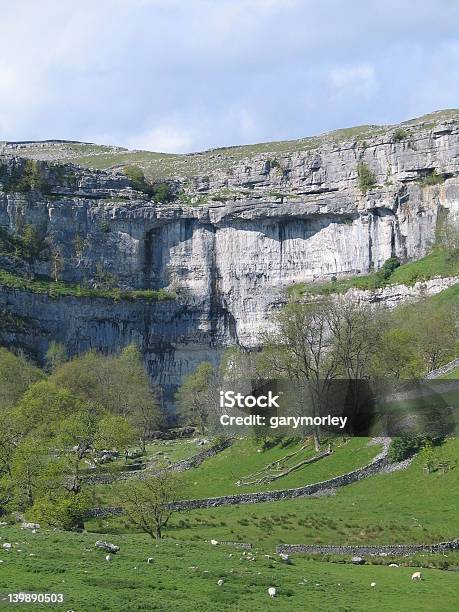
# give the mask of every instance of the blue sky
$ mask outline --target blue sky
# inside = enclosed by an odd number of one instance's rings
[[[0,60],[0,140],[17,140],[62,138],[173,152],[187,152],[217,146],[302,137],[341,127],[367,123],[393,123],[439,109],[459,107],[459,2],[455,0],[82,0],[0,0],[2,28]]]

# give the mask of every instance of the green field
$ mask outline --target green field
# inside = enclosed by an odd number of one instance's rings
[[[459,514],[457,510],[459,502],[459,439],[452,438],[434,449],[435,464],[439,465],[448,461],[450,468],[446,473],[439,469],[430,474],[424,472],[422,457],[418,455],[407,469],[392,473],[373,476],[339,489],[331,496],[222,507],[174,513],[167,531],[167,536],[182,540],[216,539],[226,541],[243,541],[255,543],[267,550],[280,543],[338,544],[407,543],[432,543],[459,537]],[[89,530],[122,533],[130,529],[122,517],[105,520],[90,521],[87,526]],[[184,473],[194,482],[195,469]],[[304,469],[312,469],[316,463]],[[208,462],[217,461],[218,456]]]
[[[231,447],[220,453],[211,460],[206,461],[193,471],[181,473],[181,498],[200,498],[239,493],[282,489],[298,487],[337,476],[369,463],[380,450],[379,446],[368,446],[368,438],[350,438],[344,444],[339,440],[335,443],[334,452],[329,456],[295,471],[288,475],[267,484],[239,486],[235,483],[242,477],[247,476],[262,469],[266,465],[302,447],[298,441],[285,447],[278,445],[266,451],[259,453],[257,444],[250,437],[239,440]],[[308,447],[297,455],[290,465],[316,455],[311,442]]]
[[[98,535],[42,531],[37,534],[11,527],[1,527],[0,534],[2,541],[13,542],[13,550],[0,552],[0,608],[5,609],[37,609],[74,610],[80,612],[157,610],[175,612],[199,611],[206,612],[277,610],[305,611],[360,610],[456,610],[459,573],[423,568],[423,581],[414,583],[410,578],[418,566],[393,568],[379,565],[354,566],[349,564],[328,563],[295,557],[291,565],[282,564],[273,553],[271,560],[255,548],[252,553],[255,560],[247,560],[240,549],[230,546],[213,546],[206,542],[192,543],[164,541],[157,545],[144,535],[117,536],[111,539],[122,548],[110,563],[105,560],[105,552],[93,548]],[[35,604],[11,605],[4,601],[8,594],[22,591],[30,593],[63,593],[65,604],[49,606]],[[267,591],[270,586],[278,588],[275,600],[269,597]],[[217,580],[224,578],[224,586],[218,587]],[[147,564],[147,557],[153,557],[153,563]]]

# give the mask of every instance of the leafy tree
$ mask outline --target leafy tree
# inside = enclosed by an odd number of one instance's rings
[[[111,413],[126,418],[137,433],[143,449],[149,432],[158,428],[162,424],[163,419],[157,398],[151,387],[149,377],[143,365],[140,352],[136,346],[130,345],[122,350],[118,355],[108,356],[91,351],[60,366],[52,373],[51,380],[58,385],[71,389],[75,395],[87,401],[98,403]]]
[[[91,499],[87,492],[81,492],[76,495],[70,495],[63,492],[51,491],[49,495],[44,495],[36,499],[32,507],[27,511],[25,515],[27,519],[41,524],[50,527],[66,530],[70,530],[76,527],[80,528],[84,527],[84,517],[91,504]]]
[[[50,371],[53,371],[59,366],[67,361],[67,353],[66,349],[64,345],[56,342],[52,340],[49,345],[45,356],[47,369]]]
[[[379,376],[388,376],[397,380],[406,379],[412,379],[418,377],[422,371],[422,361],[416,347],[416,339],[415,334],[411,331],[402,327],[390,327],[383,332],[381,338],[381,343],[378,352],[374,355],[372,363],[372,370],[374,375]]]
[[[209,413],[209,402],[214,379],[214,368],[210,362],[203,362],[197,366],[194,372],[184,378],[183,382],[176,395],[176,398],[180,416],[186,424],[192,425],[197,427],[201,434],[205,432],[208,421]]]
[[[173,512],[173,504],[176,500],[178,495],[178,487],[176,475],[164,469],[148,479],[130,482],[119,489],[119,498],[125,513],[132,523],[153,538],[160,540],[163,532]]]
[[[0,347],[0,416],[3,409],[14,406],[30,385],[44,377],[43,372],[38,368],[34,366],[22,355],[16,355],[4,348]]]

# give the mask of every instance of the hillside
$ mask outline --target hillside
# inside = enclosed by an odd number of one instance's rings
[[[5,346],[19,346],[41,363],[52,339],[66,346],[70,356],[91,348],[111,353],[134,339],[139,344],[153,382],[163,381],[169,399],[184,376],[206,359],[215,364],[225,347],[236,344],[248,349],[258,346],[263,333],[270,328],[273,313],[285,302],[286,288],[331,287],[332,291],[355,287],[369,288],[368,301],[392,304],[441,292],[454,282],[458,262],[431,249],[438,241],[439,230],[458,228],[459,169],[456,152],[459,138],[459,123],[457,111],[443,111],[395,126],[351,128],[312,138],[174,156],[55,141],[39,143],[4,143],[0,160],[0,308],[8,314],[0,335]],[[394,289],[373,282],[387,260],[395,258],[402,263],[389,280]],[[137,166],[142,166],[148,178],[143,177]],[[72,327],[62,324],[71,317]]]

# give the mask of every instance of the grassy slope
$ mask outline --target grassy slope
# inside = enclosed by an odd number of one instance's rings
[[[439,378],[443,379],[450,380],[455,380],[459,379],[459,368],[456,368],[456,369],[441,377]]]
[[[449,277],[459,275],[459,257],[452,257],[440,250],[434,250],[432,253],[417,261],[404,264],[397,268],[387,281],[382,282],[377,273],[352,277],[344,279],[340,279],[335,282],[313,283],[300,283],[290,286],[289,291],[294,294],[301,295],[305,293],[320,294],[326,295],[332,293],[343,293],[352,288],[367,290],[389,285],[403,284],[411,286],[417,282],[431,279],[435,277]]]
[[[140,299],[153,300],[161,300],[174,299],[175,296],[164,289],[154,290],[150,289],[125,291],[117,288],[103,290],[105,289],[95,289],[78,284],[61,281],[54,281],[48,278],[34,279],[28,279],[22,276],[16,275],[4,270],[0,269],[0,285],[12,288],[29,291],[33,293],[46,294],[53,298],[63,296],[86,297],[99,297],[116,300],[135,300]]]
[[[257,452],[257,446],[251,438],[239,439],[229,448],[202,463],[198,468],[180,473],[180,499],[200,498],[224,495],[298,487],[337,476],[368,463],[380,450],[380,446],[367,446],[367,438],[355,438],[348,441],[341,449],[336,442],[336,451],[331,455],[268,484],[253,486],[237,486],[236,481],[261,469],[269,463],[275,461],[300,448],[299,443],[291,444],[286,449],[278,445],[262,453]],[[103,504],[116,504],[116,494],[110,485],[98,485],[96,490]],[[314,455],[312,447],[299,454],[296,462]],[[189,457],[193,454],[190,450]]]
[[[416,568],[405,567],[393,568],[375,565],[359,566],[326,563],[296,557],[292,565],[286,565],[256,553],[256,561],[245,561],[240,551],[228,546],[214,547],[207,543],[175,543],[166,540],[158,546],[145,535],[118,536],[112,539],[122,547],[111,563],[105,561],[105,553],[94,548],[97,535],[48,532],[36,534],[9,527],[2,527],[0,533],[4,541],[19,542],[11,552],[1,551],[0,608],[75,610],[81,612],[159,610],[166,612],[206,612],[276,610],[302,611],[307,610],[349,610],[374,611],[395,609],[401,611],[456,610],[459,574],[432,569],[423,570],[424,581],[416,583],[409,578]],[[11,606],[1,600],[9,592],[64,593],[64,605],[44,606],[28,604]],[[278,596],[272,601],[266,592],[269,586],[277,586]],[[217,587],[217,580],[224,577],[224,587]],[[154,557],[154,563],[146,564],[146,557]]]
[[[294,543],[316,543],[339,544],[434,542],[457,537],[459,533],[459,515],[456,510],[459,503],[459,439],[453,438],[434,450],[436,462],[449,461],[453,468],[447,474],[439,471],[427,475],[423,470],[422,458],[418,455],[407,469],[393,473],[374,476],[340,489],[332,497],[308,498],[250,505],[230,506],[180,513],[173,516],[167,533],[171,537],[188,540],[216,539],[223,540],[256,542],[265,548],[272,547],[281,542]],[[105,521],[93,521],[88,523],[88,529],[124,531],[126,527],[122,518]],[[193,480],[195,474],[190,470],[188,477]]]
[[[182,473],[181,478],[183,484],[181,490],[181,498],[198,498],[246,492],[262,491],[298,487],[342,474],[355,468],[367,464],[381,449],[377,446],[367,446],[368,439],[362,438],[355,438],[350,440],[341,448],[336,447],[335,452],[330,456],[304,467],[268,484],[253,486],[237,486],[236,482],[243,476],[247,476],[262,469],[266,464],[273,462],[300,448],[299,443],[285,448],[278,446],[262,453],[257,452],[257,445],[250,437],[237,441],[234,445],[221,453],[211,460],[205,462],[192,472]],[[315,454],[311,446],[296,457],[296,463],[303,458],[311,457]]]
[[[182,178],[217,170],[226,170],[240,160],[262,154],[269,158],[276,159],[276,155],[280,157],[284,154],[307,150],[313,150],[322,145],[336,145],[350,140],[363,142],[386,134],[389,141],[398,126],[384,126],[364,125],[335,130],[321,135],[285,141],[269,142],[220,148],[192,154],[169,154],[146,151],[131,151],[117,147],[84,143],[51,143],[47,146],[30,144],[21,148],[19,152],[21,156],[59,161],[68,161],[96,169],[119,168],[133,164],[142,167],[147,177],[151,179],[171,178],[176,177]],[[445,120],[459,119],[459,111],[455,109],[446,109],[405,122],[400,125],[416,132],[421,128],[428,130]]]

